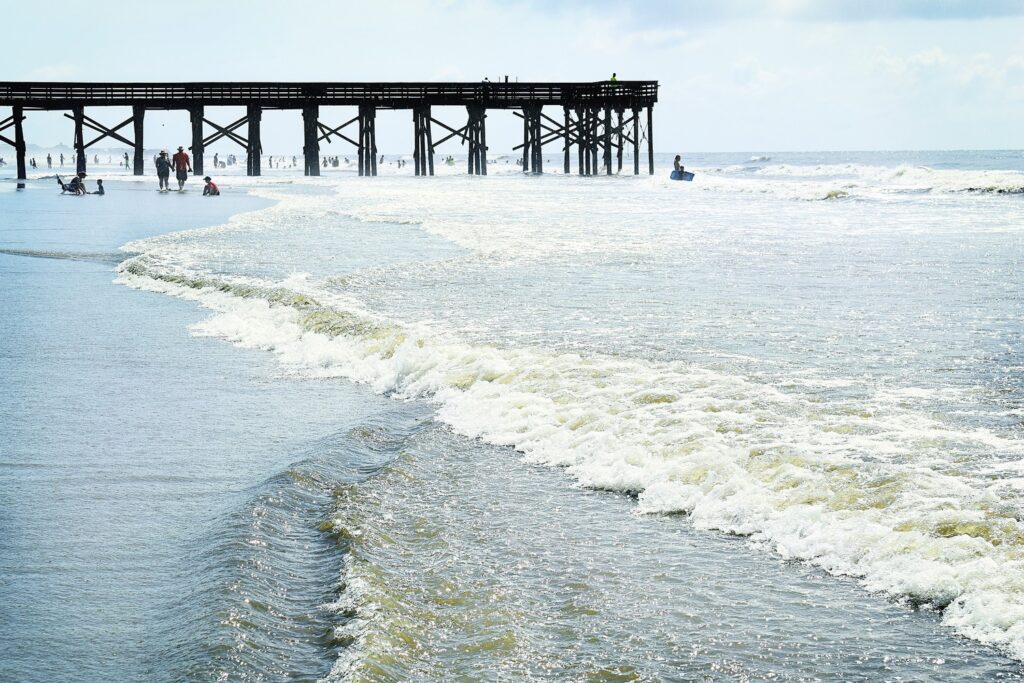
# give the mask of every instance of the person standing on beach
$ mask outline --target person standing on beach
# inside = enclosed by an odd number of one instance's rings
[[[183,146],[178,146],[177,153],[173,155],[172,162],[175,169],[179,192],[184,189],[184,185],[188,178],[188,173],[192,172],[189,155],[185,152]]]
[[[47,163],[47,167],[48,169],[52,169],[52,157],[48,152],[46,159]]]
[[[171,166],[171,161],[168,157],[166,150],[162,150],[154,161],[156,167],[158,178],[160,191],[165,192],[169,191],[169,178]]]
[[[64,156],[62,152],[60,155],[60,167],[63,168],[64,166]]]
[[[126,151],[123,155],[124,166],[126,170],[127,169],[129,168],[129,156],[127,152]]]

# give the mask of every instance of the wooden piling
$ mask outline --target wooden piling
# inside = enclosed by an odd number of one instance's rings
[[[639,175],[640,163],[640,110],[636,108],[632,109],[633,119],[633,141],[634,163],[634,175]]]
[[[83,127],[84,115],[84,107],[80,106],[74,106],[72,111],[75,129],[74,130],[74,147],[76,155],[76,172],[81,173],[86,172],[87,168]]]
[[[600,125],[599,110],[596,108],[591,108],[591,122],[590,141],[591,165],[592,175],[599,175],[599,170],[598,155],[599,141],[598,133]]]
[[[425,146],[427,158],[427,171],[430,176],[434,176],[434,150],[433,146],[431,124],[432,116],[430,106],[426,105],[423,112],[423,123],[425,139]]]
[[[133,172],[135,176],[140,176],[144,175],[144,127],[145,105],[133,105],[132,109],[133,111],[134,144],[133,151]]]
[[[359,160],[359,175],[364,176],[377,176],[377,149],[375,141],[375,106],[362,103],[359,107],[359,144],[358,148]]]
[[[304,176],[320,176],[319,144],[318,133],[319,109],[318,105],[308,105],[303,107],[302,113],[304,130],[304,143],[303,147],[304,163]]]
[[[204,141],[203,130],[204,106],[194,106],[189,109],[192,134],[192,141],[191,145],[192,157],[192,166],[194,175],[202,177],[204,173]]]
[[[612,175],[612,116],[610,107],[605,106],[604,115],[604,128],[603,132],[604,146],[604,162],[606,175]]]
[[[616,129],[617,135],[617,173],[621,174],[623,163],[624,130],[624,110],[621,109],[616,110],[617,120],[617,125]]]
[[[577,122],[576,132],[578,156],[578,167],[577,169],[578,175],[583,176],[585,173],[584,169],[585,165],[584,156],[585,158],[585,149],[584,116],[583,109],[577,108],[575,111]]]
[[[523,115],[523,139],[522,158],[523,172],[528,173],[530,169],[530,160],[532,152],[531,143],[532,134],[531,129],[531,125],[529,113],[529,107],[524,106],[522,111]]]
[[[25,188],[23,181],[27,178],[26,159],[26,151],[27,145],[24,137],[23,124],[25,117],[23,113],[23,107],[19,106],[14,106],[12,110],[15,132],[15,151],[18,188]]]
[[[649,169],[649,174],[654,175],[654,157],[653,134],[653,108],[649,106],[647,108],[647,137],[648,147]]]
[[[252,176],[261,176],[261,156],[262,152],[261,137],[261,121],[262,109],[259,104],[249,104],[247,107],[247,121],[248,125],[247,146],[247,175]]]
[[[564,172],[566,175],[570,174],[571,138],[570,135],[570,128],[571,120],[569,107],[563,107],[564,119]]]

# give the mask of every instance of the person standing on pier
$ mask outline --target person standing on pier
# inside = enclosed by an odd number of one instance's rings
[[[165,192],[169,191],[169,178],[171,166],[171,161],[168,157],[166,150],[162,150],[154,160],[157,172],[160,192]]]
[[[176,173],[176,177],[178,184],[178,192],[183,191],[184,185],[188,178],[188,173],[192,172],[189,155],[185,152],[183,146],[177,147],[177,153],[173,155],[172,160]]]

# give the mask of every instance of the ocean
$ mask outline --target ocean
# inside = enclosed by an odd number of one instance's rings
[[[521,680],[595,681],[1023,680],[1024,672],[1024,151],[685,154],[693,183],[669,181],[672,155],[658,154],[656,174],[592,177],[565,176],[560,155],[547,156],[544,176],[522,176],[512,155],[493,155],[488,177],[465,176],[465,159],[421,179],[386,155],[379,178],[358,178],[351,163],[306,179],[297,168],[267,168],[261,179],[220,171],[221,198],[155,193],[155,177],[133,178],[101,165],[106,197],[62,198],[42,171],[21,191],[0,175],[0,419],[0,681]]]

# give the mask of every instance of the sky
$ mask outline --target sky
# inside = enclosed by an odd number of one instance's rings
[[[0,80],[149,81],[379,81],[515,79],[523,81],[597,81],[616,71],[620,80],[658,80],[661,85],[654,125],[656,148],[661,152],[823,150],[1024,149],[1024,0],[650,0],[643,2],[592,0],[463,0],[348,2],[325,0],[130,2],[117,1],[16,3],[0,0]],[[264,152],[297,154],[301,148],[301,118],[298,112],[270,112],[264,118]],[[188,116],[183,112],[149,112],[146,127],[147,147],[188,144]],[[378,148],[391,154],[412,151],[412,113],[399,110],[378,115]],[[72,141],[71,123],[56,113],[34,113],[26,123],[28,142],[46,145]],[[490,149],[507,152],[522,138],[521,123],[508,112],[494,112],[487,120]],[[457,127],[464,124],[464,110],[435,108],[435,116]],[[342,108],[323,110],[325,122],[338,125],[353,115]],[[125,111],[86,112],[110,125],[127,117]],[[210,109],[207,116],[225,125],[241,115],[234,111]],[[354,150],[336,143],[321,153],[354,156]],[[442,152],[460,150],[454,141]]]

